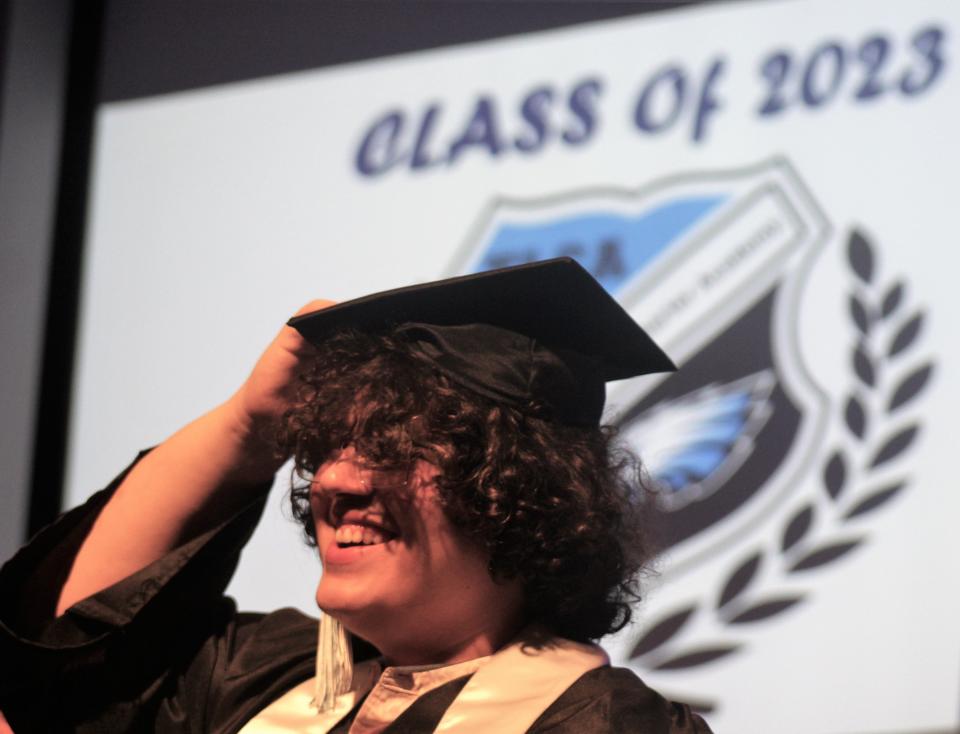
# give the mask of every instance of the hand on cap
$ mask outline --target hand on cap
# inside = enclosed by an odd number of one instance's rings
[[[236,427],[242,439],[252,445],[272,446],[274,433],[283,414],[296,398],[297,380],[314,348],[292,327],[284,325],[280,331],[261,356],[246,381],[228,402],[235,417]],[[302,307],[296,315],[308,313],[332,306],[335,302],[327,300],[314,300]]]

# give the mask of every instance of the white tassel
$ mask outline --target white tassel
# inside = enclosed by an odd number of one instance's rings
[[[353,674],[353,662],[352,651],[347,631],[340,622],[328,614],[322,613],[320,618],[317,649],[314,699],[311,703],[321,714],[334,708],[337,697],[351,690]]]

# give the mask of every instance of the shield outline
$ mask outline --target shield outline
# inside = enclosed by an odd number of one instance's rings
[[[661,582],[668,582],[736,543],[778,511],[815,461],[828,423],[830,395],[815,382],[799,348],[799,305],[811,272],[832,231],[827,218],[792,165],[782,156],[775,156],[744,167],[724,170],[683,172],[660,177],[637,188],[596,187],[532,198],[497,197],[484,208],[450,263],[449,275],[469,273],[500,224],[515,214],[527,221],[591,210],[599,204],[618,212],[635,213],[653,202],[707,186],[739,189],[743,194],[765,192],[778,197],[798,223],[798,236],[804,240],[795,252],[765,271],[733,308],[717,314],[713,322],[729,320],[778,282],[771,317],[771,361],[783,390],[800,409],[801,420],[789,449],[762,491],[707,530],[671,548],[659,573]],[[663,276],[683,260],[683,253],[704,245],[721,222],[680,237],[667,255],[632,277],[615,296],[629,313],[646,283]],[[619,402],[636,401],[670,376],[655,375],[627,382],[632,386],[624,390],[617,382],[608,387],[608,399],[615,397]],[[680,366],[696,347],[686,346],[679,357],[675,349],[667,348]]]

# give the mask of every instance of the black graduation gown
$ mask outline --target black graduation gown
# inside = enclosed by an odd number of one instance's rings
[[[57,596],[76,553],[97,514],[122,477],[44,530],[0,569],[0,707],[16,734],[35,732],[191,732],[234,733],[265,706],[313,674],[317,621],[289,608],[264,615],[240,613],[222,592],[262,511],[263,501],[251,504],[228,521],[175,550],[152,565],[78,604],[59,619],[52,618]],[[702,734],[710,729],[686,707],[666,701],[628,670],[608,667],[587,672],[545,711],[528,731],[536,733],[635,732],[641,734]],[[423,696],[388,728],[389,734],[431,732],[468,678],[451,681]],[[363,648],[356,650],[360,659],[374,652]],[[347,731],[349,720],[334,731]]]

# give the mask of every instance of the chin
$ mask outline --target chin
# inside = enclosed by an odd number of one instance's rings
[[[334,598],[330,595],[317,594],[317,605],[321,611],[339,621],[351,634],[369,641],[376,646],[377,641],[390,626],[384,614],[354,600],[347,600]]]
[[[348,589],[334,588],[324,588],[322,581],[316,593],[315,599],[318,607],[323,613],[331,615],[347,625],[348,620],[364,616],[371,610],[371,601],[367,596]]]
[[[318,591],[315,598],[318,608],[324,613],[338,618],[360,611],[361,605],[357,600],[353,600],[346,598],[341,594]]]

